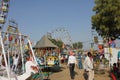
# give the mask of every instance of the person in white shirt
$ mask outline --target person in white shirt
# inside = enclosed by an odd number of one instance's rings
[[[13,56],[13,63],[12,70],[15,71],[16,71],[18,65],[19,55],[17,54]]]
[[[26,58],[25,69],[26,71],[24,72],[28,73],[33,72],[33,73],[37,73],[38,72],[38,68],[37,63],[34,62],[36,61],[31,61],[30,56],[29,54]]]
[[[87,56],[85,59],[84,64],[84,68],[87,73],[88,77],[87,80],[93,80],[94,79],[94,75],[93,64],[93,58],[90,52],[89,53],[88,51]]]
[[[74,80],[75,73],[74,72],[75,64],[77,64],[76,57],[75,57],[73,52],[71,51],[70,50],[70,55],[68,59],[68,64],[70,72],[70,76],[72,80]]]

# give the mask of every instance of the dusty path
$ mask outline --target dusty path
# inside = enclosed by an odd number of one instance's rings
[[[62,67],[61,70],[61,71],[53,73],[53,74],[49,76],[49,79],[52,80],[71,80],[69,74],[69,68],[67,68],[67,66],[65,64],[60,66]],[[76,73],[75,78],[75,80],[85,80],[84,77],[84,71],[82,68],[81,70],[76,67],[75,70],[75,75]],[[110,78],[108,73],[107,70],[105,74],[99,74],[101,75],[95,74],[95,79],[93,80],[110,80]]]

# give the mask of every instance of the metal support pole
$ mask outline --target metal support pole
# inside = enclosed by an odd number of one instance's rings
[[[20,51],[22,59],[22,61],[23,73],[25,70],[24,63],[23,52],[21,40],[21,34],[19,34],[20,42]]]
[[[32,52],[32,54],[36,64],[38,65],[34,52],[32,48],[31,42],[28,37],[28,42],[31,50]],[[41,80],[43,80],[43,74],[40,67],[39,66],[39,71],[40,75],[42,75],[40,79]]]
[[[3,41],[1,33],[1,29],[0,31],[0,41],[2,49],[2,53],[5,61],[6,71],[7,69],[8,80],[10,80],[10,76],[8,66],[6,57],[4,48]]]

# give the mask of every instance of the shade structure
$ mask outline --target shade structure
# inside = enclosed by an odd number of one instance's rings
[[[57,48],[57,46],[52,43],[48,38],[47,35],[44,35],[36,44],[34,47],[35,48]]]

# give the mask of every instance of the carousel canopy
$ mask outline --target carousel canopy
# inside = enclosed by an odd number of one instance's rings
[[[35,48],[57,48],[57,46],[52,43],[48,38],[47,35],[44,35],[36,44],[34,47]]]

